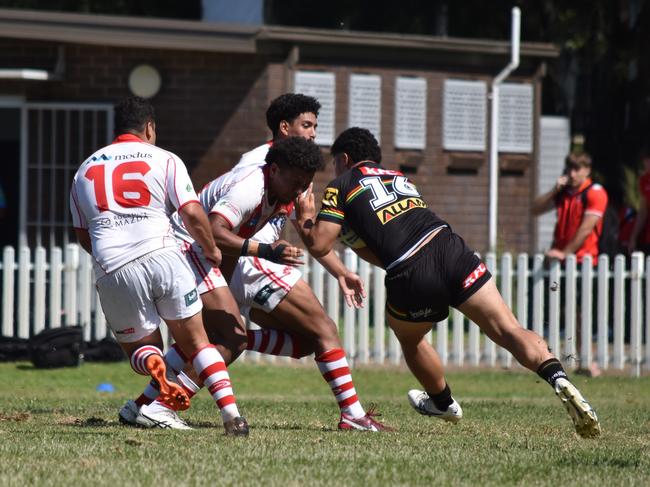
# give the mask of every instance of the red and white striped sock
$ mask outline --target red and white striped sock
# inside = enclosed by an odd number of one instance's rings
[[[185,356],[178,345],[179,344],[173,344],[164,356],[165,362],[169,369],[173,371],[176,376],[180,375],[187,361]],[[136,405],[141,406],[152,402],[159,396],[159,389],[157,384],[152,380],[146,387],[142,394],[135,400]],[[189,396],[191,397],[196,394],[196,390],[189,395],[190,388],[184,387]],[[191,380],[190,381],[195,387],[199,387]],[[181,382],[183,386],[185,385]]]
[[[325,352],[315,358],[319,369],[323,377],[330,386],[341,411],[355,418],[363,417],[366,413],[358,399],[347,360],[343,349],[337,348]]]
[[[143,375],[149,375],[149,372],[146,367],[146,360],[149,356],[154,355],[158,355],[162,357],[162,351],[157,347],[150,345],[145,345],[137,349],[131,354],[130,361],[131,366],[136,373]]]
[[[224,422],[228,421],[236,417],[240,416],[236,403],[229,376],[226,366],[222,357],[215,347],[210,344],[198,350],[192,357],[192,364],[200,379],[208,389],[220,410]]]
[[[196,384],[188,375],[182,371],[177,375],[178,382],[183,388],[187,394],[190,399],[202,388]]]
[[[301,358],[298,341],[293,338],[289,333],[274,329],[261,329],[259,330],[247,330],[248,343],[247,344],[247,350],[255,351],[260,353],[279,356],[286,356],[296,358]]]

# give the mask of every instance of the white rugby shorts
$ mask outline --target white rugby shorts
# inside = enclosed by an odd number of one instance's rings
[[[234,271],[230,284],[230,288],[235,299],[239,305],[242,313],[247,317],[251,307],[259,309],[269,313],[282,301],[301,277],[301,272],[295,267],[280,264],[256,257],[246,256],[248,257],[240,257]]]
[[[190,317],[201,311],[202,305],[192,273],[184,257],[176,247],[170,247],[148,253],[130,262],[97,280],[96,284],[102,307],[108,323],[119,342],[135,342],[153,333],[159,327],[160,319],[177,320]]]
[[[185,241],[181,241],[181,251],[194,275],[197,289],[200,295],[211,291],[218,288],[227,286],[227,282],[218,268],[213,267],[205,257],[200,246],[195,242],[191,244]]]

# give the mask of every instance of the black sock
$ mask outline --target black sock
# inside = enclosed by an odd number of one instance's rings
[[[538,375],[545,380],[553,387],[555,387],[555,382],[560,378],[569,379],[560,361],[555,358],[553,358],[544,362],[538,367],[537,372]]]
[[[444,389],[440,393],[434,394],[428,393],[433,402],[437,409],[441,411],[446,411],[453,402],[450,389],[448,385],[446,384]]]

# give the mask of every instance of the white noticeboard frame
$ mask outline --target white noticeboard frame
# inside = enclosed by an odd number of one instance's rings
[[[395,147],[399,149],[412,149],[423,150],[426,146],[427,84],[426,79],[419,77],[398,76],[396,80],[395,89]]]
[[[319,145],[330,145],[334,142],[335,134],[335,94],[336,80],[335,73],[311,71],[296,71],[294,81],[294,92],[314,97],[318,100],[321,105],[318,118],[318,127],[315,142]]]
[[[376,138],[378,142],[381,142],[381,76],[372,74],[351,74],[349,81],[349,110],[348,127],[360,127],[368,129]]]

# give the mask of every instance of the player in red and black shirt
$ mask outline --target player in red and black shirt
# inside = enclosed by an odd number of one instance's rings
[[[297,199],[298,224],[304,241],[313,255],[323,255],[330,251],[339,234],[361,257],[386,269],[387,305],[387,321],[400,341],[408,367],[426,390],[411,390],[408,395],[411,404],[419,413],[455,422],[462,418],[462,410],[453,398],[446,382],[440,357],[425,338],[434,323],[447,317],[449,305],[456,307],[480,327],[493,341],[510,351],[521,364],[537,373],[551,384],[571,415],[578,433],[586,437],[599,435],[600,427],[595,412],[569,380],[561,364],[550,352],[543,338],[531,331],[523,329],[503,300],[485,265],[443,221],[428,209],[414,185],[401,172],[388,170],[381,166],[381,151],[375,138],[369,131],[356,127],[345,130],[335,141],[331,149],[337,176],[326,188],[320,213],[316,214],[313,194],[308,193]]]

